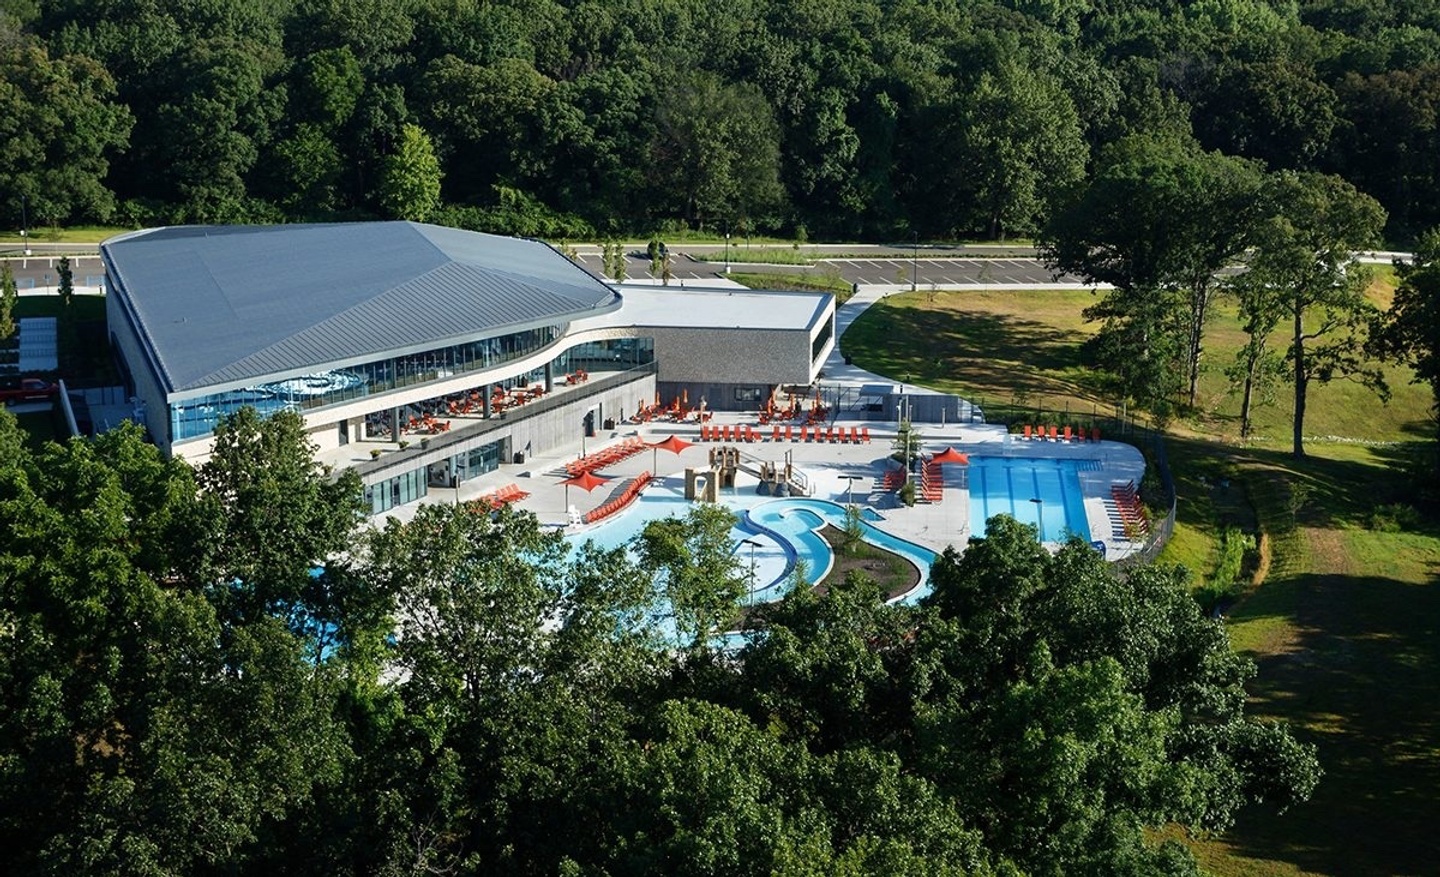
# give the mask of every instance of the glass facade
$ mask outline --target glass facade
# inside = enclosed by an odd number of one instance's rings
[[[812,363],[818,358],[824,346],[832,337],[834,318],[827,319],[815,337],[812,342]]]
[[[530,354],[560,339],[562,327],[550,326],[353,366],[170,404],[170,441],[180,441],[210,434],[220,419],[248,404],[254,407],[263,415],[286,409],[302,411],[354,400],[367,395],[489,368]]]
[[[364,488],[364,500],[372,514],[380,514],[394,507],[418,500],[428,495],[428,488],[425,466]]]

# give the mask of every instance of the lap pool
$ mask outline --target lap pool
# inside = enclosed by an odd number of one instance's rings
[[[968,471],[972,533],[976,538],[985,536],[985,522],[997,514],[1008,514],[1020,522],[1036,525],[1041,533],[1041,542],[1062,542],[1074,533],[1089,542],[1090,532],[1078,475],[1079,468],[1087,462],[1071,459],[996,457],[971,457]]]

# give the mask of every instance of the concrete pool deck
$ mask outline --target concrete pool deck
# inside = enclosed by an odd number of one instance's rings
[[[884,516],[877,528],[939,552],[951,545],[963,548],[972,532],[965,466],[945,465],[942,501],[905,507],[894,492],[883,490],[884,471],[897,465],[889,458],[896,432],[894,423],[836,421],[835,426],[868,426],[872,442],[864,444],[769,441],[770,427],[758,427],[766,440],[739,444],[748,457],[783,464],[787,457],[810,481],[812,497],[845,504],[853,486],[853,501]],[[525,464],[502,464],[498,470],[460,484],[459,489],[433,488],[424,502],[448,503],[475,499],[513,483],[530,494],[516,505],[535,514],[541,523],[581,536],[598,525],[572,524],[572,512],[582,514],[607,502],[632,478],[655,467],[658,485],[647,490],[683,491],[685,468],[708,468],[709,449],[721,443],[699,443],[699,424],[661,422],[637,425],[624,424],[585,442],[589,454],[636,435],[650,443],[675,435],[694,444],[679,453],[647,449],[601,471],[611,481],[589,492],[574,486],[567,491],[562,483],[564,465],[580,457],[580,442],[560,453],[528,459]],[[1091,541],[1105,543],[1107,559],[1118,560],[1142,547],[1114,528],[1111,486],[1141,482],[1145,463],[1139,449],[1121,442],[1026,441],[1000,426],[987,424],[917,425],[926,457],[947,447],[972,455],[1091,460],[1099,463],[1078,473]],[[746,508],[769,498],[756,495],[757,480],[741,471],[735,492],[722,491],[722,502]],[[716,414],[710,425],[756,424],[754,414]],[[394,508],[383,517],[412,518],[419,503]]]

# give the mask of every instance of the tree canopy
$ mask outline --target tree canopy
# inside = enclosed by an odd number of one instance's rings
[[[683,228],[784,230],[831,238],[1029,236],[1042,229],[1078,185],[1102,168],[1105,147],[1133,133],[1193,135],[1205,152],[1264,162],[1270,169],[1338,174],[1379,200],[1389,216],[1387,236],[1403,243],[1440,220],[1440,177],[1433,168],[1440,97],[1440,22],[1413,4],[1338,5],[1323,1],[1154,4],[982,1],[959,4],[661,0],[607,0],[578,4],[531,0],[239,0],[184,3],[48,0],[7,4],[0,18],[0,209],[17,218],[21,196],[46,224],[115,219],[125,223],[316,220],[422,214],[474,229],[573,236],[665,233]],[[439,172],[386,169],[416,141],[413,125],[431,145]],[[419,185],[424,197],[398,197],[400,180]]]
[[[14,872],[306,874],[430,872],[465,874],[1196,874],[1184,847],[1148,841],[1145,829],[1174,824],[1221,831],[1248,801],[1283,808],[1308,796],[1319,774],[1312,751],[1281,727],[1246,719],[1244,685],[1254,668],[1230,650],[1223,626],[1200,613],[1178,569],[1137,569],[1121,575],[1079,541],[1050,556],[1030,529],[1004,517],[989,521],[986,538],[935,562],[933,596],[921,607],[885,605],[875,582],[856,574],[820,593],[803,586],[779,602],[739,613],[740,572],[725,510],[706,506],[647,531],[638,552],[570,546],[526,512],[423,504],[409,522],[361,527],[355,481],[308,465],[308,445],[291,417],[260,420],[244,411],[226,423],[204,468],[162,458],[135,427],[29,450],[9,413],[0,413],[0,838]],[[681,649],[666,631],[664,592],[674,601]],[[744,623],[741,646],[714,633]]]

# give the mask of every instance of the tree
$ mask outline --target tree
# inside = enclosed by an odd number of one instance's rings
[[[1129,381],[1129,390],[1150,405],[1162,404],[1174,372],[1162,353],[1170,346],[1180,354],[1188,404],[1194,407],[1203,353],[1204,331],[1221,272],[1245,248],[1262,179],[1257,167],[1246,161],[1199,149],[1192,141],[1168,135],[1126,137],[1106,150],[1094,178],[1075,200],[1052,219],[1041,244],[1044,257],[1051,268],[1115,287],[1101,303],[1087,311],[1087,318],[1107,320],[1112,368],[1133,370],[1152,363],[1149,380]],[[1162,337],[1172,333],[1176,336],[1170,343]]]
[[[757,87],[747,83],[731,84],[700,68],[686,68],[661,88],[656,107],[656,138],[651,147],[651,168],[658,191],[686,221],[703,228],[708,221],[725,218],[765,219],[776,215],[785,198],[780,179],[779,133],[772,110]]]
[[[7,340],[17,331],[17,324],[14,315],[15,306],[18,300],[18,289],[9,260],[4,260],[0,267],[0,343]]]
[[[1375,352],[1414,368],[1413,383],[1426,382],[1432,388],[1433,412],[1440,418],[1440,227],[1424,233],[1416,244],[1413,261],[1395,263],[1400,282],[1391,305],[1373,339]],[[1440,454],[1435,459],[1435,474],[1440,476]],[[1437,448],[1440,448],[1440,434],[1437,434]]]
[[[1320,775],[1313,747],[1295,742],[1284,728],[1244,717],[1245,684],[1254,667],[1230,648],[1222,622],[1205,617],[1189,594],[1184,570],[1149,566],[1122,576],[1081,540],[1072,540],[1053,556],[1038,545],[1033,527],[1003,516],[987,521],[985,540],[972,540],[964,555],[948,550],[932,568],[933,595],[924,602],[933,613],[915,632],[916,758],[922,772],[953,797],[966,822],[982,830],[987,848],[1029,873],[1150,872],[1165,857],[1189,858],[1177,849],[1153,850],[1138,827],[1173,822],[1212,829],[1229,826],[1244,800],[1262,800],[1283,810],[1309,797]]]
[[[74,293],[73,272],[68,256],[62,256],[57,265],[58,283],[57,292],[64,306],[68,310],[72,302]]]
[[[1356,377],[1384,394],[1384,383],[1377,369],[1367,366],[1363,350],[1364,336],[1375,308],[1364,295],[1371,275],[1359,262],[1356,254],[1377,242],[1386,215],[1378,203],[1338,177],[1284,170],[1268,177],[1263,195],[1266,217],[1256,230],[1246,262],[1250,284],[1274,290],[1282,302],[1278,305],[1291,324],[1287,357],[1293,389],[1292,454],[1304,457],[1303,428],[1309,387],[1313,381],[1324,383],[1338,377]]]
[[[956,228],[980,230],[991,239],[1002,240],[1009,234],[1032,234],[1045,220],[1057,195],[1082,180],[1088,152],[1073,102],[1055,77],[1011,58],[982,73],[974,87],[960,90],[957,111],[943,135],[954,142],[958,156],[947,149],[936,150],[944,165],[947,189],[968,194],[974,205],[973,219],[957,214],[950,217]]]
[[[731,531],[735,523],[734,515],[724,506],[701,503],[682,518],[672,517],[649,522],[636,541],[642,567],[656,571],[670,605],[678,645],[696,653],[707,651],[711,641],[735,618],[747,579],[740,572]]]
[[[31,455],[19,441],[13,417],[0,413],[0,476],[7,497],[0,514],[0,618],[4,618],[7,646],[0,655],[0,831],[10,868],[33,872],[54,868],[77,873],[241,871],[277,826],[311,801],[316,787],[338,780],[342,742],[327,677],[313,673],[301,659],[302,645],[274,618],[225,635],[203,592],[180,584],[193,549],[186,544],[197,498],[188,465],[163,459],[138,428],[118,429],[96,440],[73,439]]]
[[[385,159],[378,188],[378,196],[381,204],[392,217],[423,223],[440,204],[442,172],[429,138],[421,127],[407,124],[402,129],[397,151]]]
[[[126,148],[134,119],[128,110],[115,100],[116,85],[110,74],[92,58],[74,55],[54,58],[28,38],[0,46],[0,140],[6,144],[0,151],[0,189],[7,214],[19,215],[22,197],[27,200],[33,215],[53,224],[76,219],[108,220],[115,208],[114,195],[106,185],[111,157]]]
[[[1244,271],[1224,282],[1224,290],[1235,297],[1245,341],[1236,354],[1236,360],[1229,373],[1242,384],[1241,437],[1248,437],[1251,433],[1253,412],[1258,396],[1265,397],[1276,379],[1283,379],[1286,370],[1280,358],[1270,347],[1271,337],[1284,314],[1285,301],[1283,291],[1276,287],[1260,272]]]
[[[318,568],[347,551],[364,512],[359,477],[349,468],[335,476],[316,463],[301,415],[287,410],[263,418],[248,405],[217,424],[211,457],[199,468],[197,481],[218,533],[211,554],[193,571],[199,583],[210,591],[224,622],[243,625],[273,615],[307,626],[311,608],[305,604]]]

